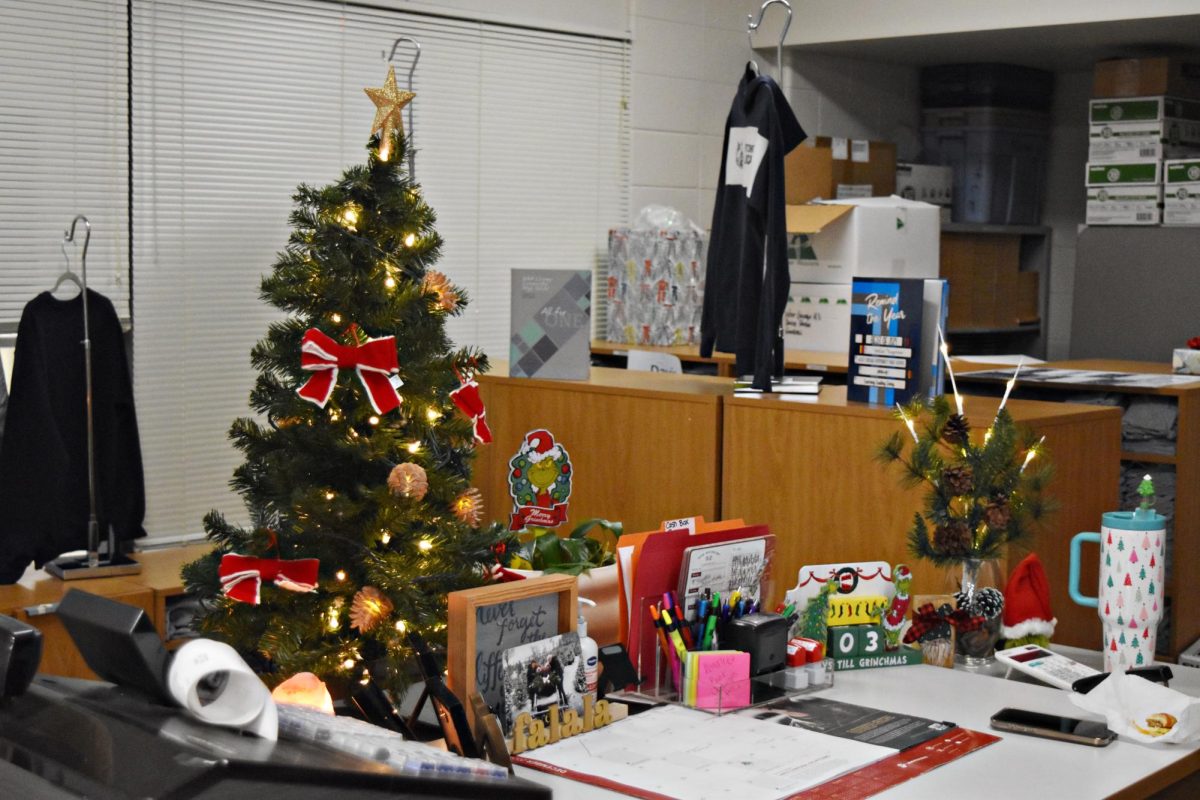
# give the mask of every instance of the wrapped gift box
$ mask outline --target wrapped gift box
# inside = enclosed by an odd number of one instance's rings
[[[704,289],[706,236],[697,230],[616,228],[609,231],[606,286],[607,310],[606,340],[628,344],[663,346],[698,344]]]

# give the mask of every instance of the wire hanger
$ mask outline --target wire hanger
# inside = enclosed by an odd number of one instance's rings
[[[782,76],[783,61],[782,54],[783,43],[786,37],[792,18],[792,9],[790,3],[786,0],[766,0],[761,7],[756,21],[753,14],[747,14],[747,33],[748,41],[751,51],[754,52],[753,35],[763,21],[767,8],[777,3],[782,5],[787,10],[787,17],[784,23],[777,45],[777,68]],[[755,74],[759,74],[758,66],[752,58],[749,64]]]
[[[70,230],[64,232],[64,237],[60,245],[67,265],[66,270],[60,275],[50,293],[57,292],[64,282],[70,282],[76,285],[82,293],[86,293],[87,286],[86,273],[86,261],[88,246],[90,242],[90,223],[84,215],[77,215],[72,222]],[[74,240],[75,226],[81,219],[84,223],[86,231],[81,258],[82,278],[71,269],[71,258],[66,246]],[[86,320],[85,322],[85,336],[86,334]]]
[[[413,84],[414,74],[421,55],[421,44],[413,38],[408,36],[400,36],[394,41],[390,53],[386,55],[385,61],[390,64],[394,58],[397,50],[401,43],[410,43],[415,49],[415,54],[408,70],[406,90],[413,92]],[[413,106],[410,102],[403,111],[407,116],[405,132],[408,143],[409,176],[415,179],[415,151],[413,144],[415,137],[413,115]]]

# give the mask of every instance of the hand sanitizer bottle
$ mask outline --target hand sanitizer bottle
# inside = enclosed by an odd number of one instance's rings
[[[598,646],[594,639],[590,638],[587,634],[587,622],[582,611],[583,604],[595,607],[596,603],[587,598],[579,597],[578,601],[580,605],[577,623],[577,632],[579,637],[586,684],[586,691],[593,694],[597,693],[598,681]]]

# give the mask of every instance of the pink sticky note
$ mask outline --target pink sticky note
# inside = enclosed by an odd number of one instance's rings
[[[750,654],[745,652],[729,651],[714,651],[701,654],[697,661],[696,698],[696,708],[724,710],[743,707],[750,703],[750,684],[749,680]]]

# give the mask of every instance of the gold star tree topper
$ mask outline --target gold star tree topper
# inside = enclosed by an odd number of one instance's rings
[[[365,88],[364,91],[377,107],[371,133],[381,131],[380,158],[386,161],[390,147],[393,129],[399,129],[402,135],[404,131],[402,116],[402,110],[415,96],[414,92],[398,90],[393,66],[389,66],[388,74],[383,86],[378,88]]]

